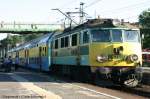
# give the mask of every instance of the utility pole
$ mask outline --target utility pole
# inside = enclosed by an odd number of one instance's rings
[[[80,12],[80,24],[82,24],[84,19],[84,10],[83,12],[84,8],[83,10],[84,3],[82,2],[80,2],[80,10],[79,8]]]
[[[66,19],[67,17],[70,21],[70,27],[72,23],[72,22],[76,24],[76,25],[83,24],[84,20],[84,15],[87,13],[84,13],[84,6],[83,8],[84,4],[83,2],[80,2],[80,7],[75,9],[79,9],[79,11],[75,12],[67,12],[65,13],[61,11],[61,10],[57,8],[58,9],[51,9],[53,10],[57,10],[58,11],[65,16],[66,16]],[[79,22],[77,22],[73,19],[71,18],[71,14],[79,14]]]

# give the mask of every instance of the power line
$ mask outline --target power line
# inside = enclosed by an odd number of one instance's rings
[[[109,10],[108,10],[101,12],[101,13],[105,12],[103,13],[116,12],[117,12],[122,9],[129,9],[130,7],[134,7],[133,8],[139,5],[142,5],[150,1],[145,1],[147,2],[141,2],[136,4],[130,5],[125,6],[120,8]]]
[[[118,14],[117,15],[132,14],[132,13],[127,10],[124,11],[120,12],[122,13],[118,12],[110,12],[109,15],[113,14],[114,15]],[[143,10],[141,9],[147,9],[149,6],[150,5],[146,6],[146,4],[143,8],[139,7],[135,9],[129,9],[130,11],[135,10],[141,10],[142,13]],[[107,13],[106,15],[108,15]]]
[[[94,1],[88,5],[83,8],[87,8],[90,7],[99,2],[103,0],[96,0]]]
[[[69,2],[65,3],[61,6],[59,7],[62,8],[68,7],[68,5],[73,4],[75,1],[76,3],[76,0],[72,0]]]

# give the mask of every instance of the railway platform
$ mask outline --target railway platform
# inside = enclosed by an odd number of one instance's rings
[[[121,92],[118,90],[109,89],[98,86],[91,85],[80,83],[79,83],[72,81],[67,81],[54,76],[52,76],[48,74],[33,71],[21,68],[15,72],[3,73],[5,72],[0,72],[0,99],[123,99],[135,99],[133,98],[141,99],[145,99],[145,97],[129,93]]]

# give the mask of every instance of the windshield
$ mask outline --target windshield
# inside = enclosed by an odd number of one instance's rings
[[[122,31],[120,30],[112,30],[112,41],[115,42],[122,42]]]
[[[139,34],[138,31],[132,30],[125,30],[124,35],[124,41],[127,42],[140,42],[139,38]]]
[[[91,31],[92,33],[92,41],[95,42],[110,42],[110,34],[109,30],[93,30]]]

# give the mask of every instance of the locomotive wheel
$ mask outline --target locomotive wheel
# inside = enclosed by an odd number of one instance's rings
[[[135,75],[131,75],[132,77],[125,81],[124,80],[124,85],[128,87],[136,87],[138,84],[138,80],[139,79],[135,78]]]
[[[126,85],[128,87],[134,87],[138,86],[141,82],[142,81],[143,73],[141,72],[135,72],[134,74],[130,74],[128,77],[128,79],[124,81],[124,85]]]
[[[124,85],[128,87],[136,87],[138,84],[139,86],[139,84],[141,81],[142,77],[142,73],[137,73],[139,74],[131,74],[128,78],[128,80],[124,81]]]

